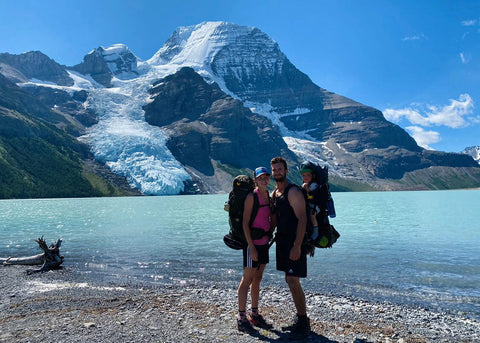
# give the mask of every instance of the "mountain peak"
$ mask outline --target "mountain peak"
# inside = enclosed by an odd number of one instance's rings
[[[62,66],[46,55],[39,51],[30,51],[18,55],[14,55],[7,53],[0,53],[0,62],[10,66],[12,68],[16,69],[18,75],[23,74],[24,78],[29,79],[34,79],[51,82],[60,85],[72,85],[73,81],[69,76]],[[20,75],[17,79],[23,79]]]
[[[120,79],[129,79],[138,76],[137,64],[140,60],[134,55],[126,45],[122,44],[114,44],[106,48],[102,46],[89,52],[84,58],[81,64],[74,66],[73,69],[85,75],[91,75],[94,80],[107,87],[111,87],[112,75]]]
[[[480,146],[478,145],[476,146],[471,146],[464,149],[461,153],[466,154],[472,156],[474,160],[478,162],[480,165]]]
[[[137,64],[140,59],[132,53],[130,49],[124,44],[114,44],[106,48],[102,46],[92,51],[88,54],[96,53],[100,55],[106,63],[108,67],[112,74],[117,76],[121,75],[125,73],[129,74],[133,72],[134,74],[138,75],[137,70]]]
[[[155,65],[170,63],[177,64],[185,64],[197,66],[201,66],[211,63],[218,52],[227,45],[234,42],[238,43],[239,37],[248,35],[255,31],[260,32],[257,28],[237,25],[232,23],[219,21],[215,22],[203,22],[197,25],[178,27],[164,45],[148,62]],[[267,35],[262,33],[266,39],[273,42]]]

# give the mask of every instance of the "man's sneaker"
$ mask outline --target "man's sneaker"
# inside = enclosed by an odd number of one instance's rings
[[[273,328],[273,325],[266,322],[262,316],[263,315],[257,314],[259,315],[252,315],[250,319],[250,323],[255,326],[263,329],[267,329],[268,330]]]
[[[251,333],[255,331],[256,331],[252,326],[250,322],[247,318],[243,319],[237,319],[237,327],[239,331],[244,332]]]

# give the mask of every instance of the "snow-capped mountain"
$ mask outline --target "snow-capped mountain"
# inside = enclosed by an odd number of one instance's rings
[[[130,50],[126,45],[122,44],[116,44],[106,48],[101,47],[96,50],[102,55],[108,66],[111,72],[115,75],[120,78],[127,76],[129,78],[133,76],[133,75],[138,76],[137,67],[139,60]]]
[[[91,51],[86,55],[81,63],[73,67],[74,70],[84,75],[89,75],[97,82],[107,87],[111,86],[113,77],[120,79],[130,79],[138,76],[139,75],[137,67],[141,62],[129,49],[125,44],[115,44],[109,47],[100,47]]]
[[[380,111],[323,89],[313,83],[310,78],[295,67],[281,51],[277,43],[257,28],[222,22],[206,22],[198,25],[178,28],[151,59],[142,62],[124,45],[118,44],[93,50],[77,66],[62,68],[69,79],[60,83],[28,75],[15,81],[19,86],[37,95],[47,93],[45,99],[58,113],[67,113],[87,126],[81,140],[89,145],[96,158],[127,179],[131,185],[146,194],[177,194],[184,190],[185,183],[204,184],[203,193],[229,189],[231,176],[225,170],[237,171],[256,167],[255,162],[267,165],[273,154],[283,154],[292,164],[307,159],[327,164],[334,175],[356,182],[365,182],[381,189],[399,189],[402,184],[385,179],[399,179],[407,173],[433,166],[472,167],[475,161],[464,155],[425,151],[403,129],[385,120]],[[23,68],[19,58],[8,58],[6,63],[11,76]],[[57,92],[65,92],[69,96],[61,101]],[[96,119],[93,123],[90,115],[93,111]],[[414,187],[410,178],[406,187]]]
[[[287,59],[279,49],[278,44],[257,28],[243,26],[222,22],[206,22],[198,25],[178,28],[164,45],[147,63],[154,65],[162,65],[166,64],[191,67],[205,78],[209,78],[220,84],[223,90],[235,95],[244,100],[249,100],[248,96],[250,92],[255,92],[254,86],[255,80],[260,77],[273,79],[282,69],[283,65]]]
[[[472,156],[475,161],[477,161],[480,165],[480,146],[476,145],[478,146],[473,146],[465,148],[461,153],[466,154]]]

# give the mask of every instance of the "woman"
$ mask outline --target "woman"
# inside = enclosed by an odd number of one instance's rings
[[[253,193],[248,194],[245,200],[243,218],[243,229],[248,246],[243,249],[243,257],[244,273],[238,288],[238,302],[239,316],[237,322],[238,331],[251,332],[253,329],[252,325],[266,329],[272,328],[272,325],[266,322],[258,310],[260,285],[266,265],[269,261],[269,233],[271,229],[271,220],[270,199],[267,187],[270,180],[270,174],[265,167],[257,167],[254,174],[256,187]],[[248,292],[250,287],[251,305],[250,321],[247,317],[246,310]],[[251,215],[256,212],[254,219]],[[257,212],[254,205],[259,208]],[[257,197],[258,201],[253,198]]]

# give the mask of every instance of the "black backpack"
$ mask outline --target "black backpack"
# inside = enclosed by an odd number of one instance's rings
[[[328,166],[322,167],[311,162],[307,161],[301,164],[298,169],[301,170],[307,168],[313,171],[313,180],[318,184],[318,188],[313,191],[309,192],[308,196],[308,200],[320,208],[320,212],[317,216],[323,217],[328,216],[333,219],[336,215],[333,199],[330,192],[330,188],[328,182]],[[319,218],[323,221],[325,221],[324,218]]]
[[[253,178],[246,175],[238,175],[233,181],[232,190],[230,191],[228,200],[225,205],[225,209],[229,214],[229,223],[230,229],[228,234],[224,236],[223,240],[226,245],[231,248],[237,250],[243,249],[247,244],[244,234],[243,227],[243,216],[245,199],[249,193],[254,193],[254,202],[251,216],[249,224],[250,227],[258,212],[260,206],[258,196],[253,191],[255,187]],[[251,234],[253,239],[257,239],[260,238],[266,234],[262,229],[251,228]]]
[[[319,207],[320,210],[316,217],[318,224],[319,235],[313,245],[318,248],[331,248],[333,244],[337,241],[340,235],[333,225],[330,224],[328,217],[334,218],[336,215],[333,199],[329,190],[328,177],[328,166],[322,167],[306,160],[299,166],[299,170],[306,168],[313,171],[313,179],[318,185],[317,189],[308,193],[302,188],[308,206],[308,202],[313,202],[314,205]],[[307,235],[309,235],[308,229],[312,226],[307,226]]]

